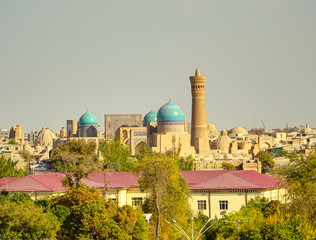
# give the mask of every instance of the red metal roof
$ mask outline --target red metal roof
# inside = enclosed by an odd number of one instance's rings
[[[209,189],[209,190],[232,189],[246,189],[244,190],[253,189],[264,189],[275,188],[280,186],[280,180],[273,178],[273,177],[258,173],[252,170],[236,171],[224,171],[221,170],[217,171],[187,171],[181,172],[188,185],[191,190],[196,189],[204,190]]]
[[[88,179],[94,181],[101,183],[107,182],[109,188],[136,188],[140,185],[138,183],[138,179],[139,177],[137,175],[130,172],[113,172],[109,173],[99,172],[97,173],[91,173],[88,175]]]
[[[23,177],[17,177],[16,180],[11,182],[7,184],[1,184],[0,182],[0,190],[5,189],[9,191],[26,192],[53,192],[64,191],[65,189],[62,185],[61,181],[65,176],[65,174],[59,173],[52,173],[48,174],[34,175],[30,175]]]
[[[4,177],[0,179],[0,187],[2,185],[6,185],[10,183],[19,179],[20,178],[14,177]]]
[[[221,170],[217,171],[184,171],[182,174],[188,185],[190,190],[211,190],[240,189],[248,190],[251,189],[267,189],[279,187],[281,185],[280,180],[273,178],[273,177],[261,174],[254,171],[224,171]],[[65,177],[65,174],[59,173],[50,173],[52,174],[30,175],[24,177],[10,178],[4,178],[0,179],[0,189],[7,189],[8,191],[31,192],[56,192],[63,191],[66,189],[62,186],[61,179]],[[101,172],[97,173],[90,173],[87,178],[83,178],[81,182],[91,187],[102,188],[105,181],[107,182],[109,188],[136,188],[139,186],[138,182],[139,176],[136,175],[130,172],[116,172],[108,173]]]

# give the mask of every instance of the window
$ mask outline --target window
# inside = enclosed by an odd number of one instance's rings
[[[222,210],[228,210],[228,201],[219,201],[219,209]]]
[[[132,206],[138,206],[142,204],[142,198],[132,198]]]
[[[198,207],[198,209],[201,210],[205,210],[206,208],[206,201],[204,200],[199,200],[197,201]]]

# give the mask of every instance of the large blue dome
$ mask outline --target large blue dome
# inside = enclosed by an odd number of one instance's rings
[[[182,109],[176,104],[170,100],[169,102],[168,102],[160,108],[157,114],[157,120],[160,121],[179,121],[184,120],[184,113]]]
[[[143,119],[143,123],[146,124],[148,122],[157,122],[157,112],[153,111],[148,112],[146,115],[145,115]]]
[[[82,115],[79,120],[79,125],[98,125],[98,122],[96,116],[91,113],[87,111],[87,112]]]

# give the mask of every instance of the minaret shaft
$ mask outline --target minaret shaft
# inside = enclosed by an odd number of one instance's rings
[[[208,140],[207,125],[206,109],[205,100],[205,83],[206,77],[204,76],[200,76],[199,68],[198,70],[197,68],[195,76],[190,76],[191,87],[192,101],[192,107],[191,130],[191,144],[192,146],[196,146],[196,139],[198,138]]]

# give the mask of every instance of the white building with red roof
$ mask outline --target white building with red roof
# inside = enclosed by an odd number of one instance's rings
[[[280,180],[274,178],[254,171],[183,171],[182,174],[187,183],[191,193],[190,204],[193,211],[196,214],[200,212],[212,218],[217,217],[233,211],[237,211],[251,199],[257,196],[265,197],[269,200],[276,200],[285,201],[285,190],[282,186]],[[91,173],[87,178],[83,178],[81,182],[91,187],[94,187],[103,191],[106,189],[106,197],[112,201],[117,201],[119,205],[131,205],[136,206],[144,202],[149,193],[139,191],[138,176],[130,172],[119,172],[105,173],[101,173]],[[25,192],[30,194],[34,199],[43,197],[52,194],[62,194],[65,190],[61,182],[65,175],[61,173],[50,173],[52,174],[32,175],[21,177],[0,179],[0,190],[5,189],[11,192]]]

